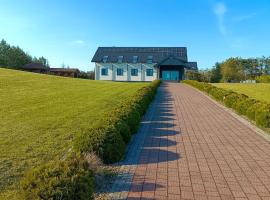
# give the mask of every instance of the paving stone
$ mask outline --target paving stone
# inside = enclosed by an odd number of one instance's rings
[[[191,87],[180,83],[163,83],[159,89],[155,99],[149,108],[141,123],[138,133],[134,135],[130,143],[124,160],[118,164],[122,172],[117,178],[110,192],[111,199],[270,199],[270,148],[269,141],[257,133],[254,128],[227,109],[212,100],[207,96]]]

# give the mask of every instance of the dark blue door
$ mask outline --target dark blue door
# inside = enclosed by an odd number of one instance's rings
[[[179,79],[179,72],[177,71],[162,71],[162,80],[174,81],[178,81]]]

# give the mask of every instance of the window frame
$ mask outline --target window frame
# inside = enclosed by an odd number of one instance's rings
[[[106,67],[102,67],[101,70],[101,76],[108,76],[109,72],[108,74],[108,68]],[[103,74],[104,71],[102,70],[107,70],[104,72],[107,72]]]
[[[152,77],[154,73],[154,70],[149,68],[150,69],[146,69],[146,76],[148,77]],[[151,73],[150,74],[147,72],[151,71]]]
[[[117,61],[119,63],[123,63],[123,60],[124,56],[118,56]]]
[[[133,56],[132,61],[132,63],[138,63],[138,56]]]
[[[138,69],[134,68],[132,68],[131,71],[131,76],[138,76]],[[135,71],[137,73],[132,73]]]
[[[147,56],[147,64],[152,64],[153,62],[153,56]]]
[[[103,56],[103,60],[102,58],[103,63],[107,63],[108,60],[108,56]]]
[[[124,74],[124,69],[122,68],[117,68],[116,73],[117,76],[123,76]],[[119,69],[120,71],[122,73],[119,73]]]

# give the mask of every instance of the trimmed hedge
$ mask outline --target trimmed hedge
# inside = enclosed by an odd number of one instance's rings
[[[270,104],[250,98],[246,95],[237,93],[232,91],[219,88],[207,83],[190,80],[184,80],[182,82],[190,85],[198,89],[207,93],[213,97],[215,99],[221,102],[227,106],[227,107],[232,108],[237,112],[240,114],[245,115],[251,120],[253,120],[257,123],[255,124],[262,127],[269,128],[270,126]]]
[[[89,164],[85,159],[83,155],[90,153],[95,153],[105,163],[111,163],[116,162],[122,159],[124,155],[127,143],[130,141],[132,134],[136,133],[139,127],[140,121],[154,97],[157,90],[161,82],[160,80],[156,80],[149,84],[149,85],[138,90],[136,94],[130,98],[125,100],[122,104],[104,116],[104,118],[88,130],[80,134],[75,138],[74,145],[75,155],[69,156],[64,161],[56,161],[45,164],[30,170],[21,181],[22,197],[29,200],[40,199],[93,199],[93,193],[95,186],[94,179],[94,172],[89,168]]]
[[[130,139],[132,134],[136,133],[139,127],[140,121],[154,97],[157,89],[161,83],[160,80],[157,80],[152,82],[149,86],[144,87],[138,91],[135,95],[130,98],[125,100],[122,104],[106,115],[99,124],[85,132],[79,135],[75,140],[74,146],[76,151],[83,153],[84,152],[93,152],[97,155],[102,159],[104,163],[111,163],[119,161],[123,158],[125,151],[126,146]]]
[[[89,168],[87,161],[82,157],[77,155],[73,155],[64,161],[53,161],[38,167],[29,171],[21,182],[21,187],[22,191],[21,194],[23,199],[31,200],[46,199],[76,199],[80,200],[89,199],[93,199],[93,194],[95,186],[94,179],[94,174]]]

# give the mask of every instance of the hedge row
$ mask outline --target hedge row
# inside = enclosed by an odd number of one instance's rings
[[[21,182],[21,195],[22,199],[33,200],[43,200],[68,199],[79,199],[77,200],[93,199],[93,194],[95,186],[95,180],[93,171],[89,169],[89,165],[83,156],[76,154],[67,156],[69,157],[64,161],[52,161],[40,166],[33,169],[27,173]]]
[[[81,134],[75,139],[74,148],[76,153],[72,153],[63,161],[54,161],[35,168],[28,172],[21,182],[21,192],[22,198],[31,200],[38,199],[92,199],[95,186],[94,179],[94,172],[89,168],[89,164],[83,155],[90,153],[94,153],[103,160],[104,163],[112,163],[121,160],[124,155],[126,146],[132,135],[137,132],[142,117],[153,99],[157,89],[160,84],[160,80],[157,80],[152,82],[149,86],[144,87],[138,91],[135,95],[130,98],[125,100],[120,106],[104,116],[104,117],[98,124]]]
[[[270,75],[263,75],[256,77],[256,81],[260,83],[270,83]]]
[[[246,95],[237,93],[230,90],[226,90],[221,88],[218,88],[212,85],[207,83],[190,80],[186,80],[182,82],[190,85],[200,90],[205,92],[211,96],[215,99],[221,102],[227,106],[227,107],[232,108],[237,112],[242,115],[246,116],[251,120],[255,121],[257,125],[262,127],[269,128],[270,126],[270,104],[257,100],[250,98]]]
[[[153,99],[157,89],[160,84],[160,80],[157,80],[152,82],[149,86],[144,87],[138,91],[135,95],[128,99],[123,102],[120,106],[116,108],[105,116],[101,121],[101,122],[90,129],[79,135],[75,140],[75,150],[79,152],[93,152],[102,159],[104,163],[111,163],[116,162],[122,159],[124,155],[126,146],[130,139],[132,135],[137,132],[139,125],[141,119]]]

